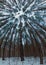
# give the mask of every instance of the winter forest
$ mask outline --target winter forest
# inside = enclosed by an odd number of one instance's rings
[[[46,0],[0,0],[0,65],[46,65]]]

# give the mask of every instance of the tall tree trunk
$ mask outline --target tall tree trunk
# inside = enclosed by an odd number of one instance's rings
[[[20,32],[20,53],[21,61],[25,60],[24,59],[24,54],[22,42],[22,37]]]
[[[19,29],[20,37],[19,41],[20,45],[20,53],[21,61],[24,61],[24,54],[22,42],[22,24],[20,20],[20,31]]]

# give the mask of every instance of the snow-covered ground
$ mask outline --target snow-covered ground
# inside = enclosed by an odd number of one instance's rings
[[[25,58],[25,60],[23,62],[22,61],[20,61],[20,58],[11,58],[9,59],[9,58],[5,58],[5,60],[3,61],[2,58],[0,58],[0,65],[40,65],[40,58],[37,57],[37,58],[34,58],[34,57],[29,58],[27,57],[27,58]],[[44,64],[43,65],[46,65],[46,58],[44,58]],[[42,65],[42,64],[41,65]]]

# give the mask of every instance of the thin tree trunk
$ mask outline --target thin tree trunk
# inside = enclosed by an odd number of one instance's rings
[[[22,37],[20,32],[20,52],[21,61],[25,60],[24,59],[24,54],[22,42],[22,38],[21,37]]]
[[[15,58],[15,44],[14,42],[14,45],[13,52],[14,50],[13,55]]]
[[[22,31],[21,27],[22,29],[22,24],[20,20],[20,31],[19,29],[20,37],[19,41],[20,45],[20,53],[21,61],[24,61],[24,54],[22,42]]]
[[[21,61],[25,60],[24,59],[23,47],[22,43],[21,45],[20,43],[20,53]]]
[[[43,54],[41,49],[40,58],[40,64],[43,64]]]
[[[9,50],[9,59],[11,55],[10,56],[11,52],[11,45],[10,43]]]
[[[2,54],[3,54],[2,59],[3,60],[5,60],[4,53],[5,55],[5,46],[2,51],[3,51]]]

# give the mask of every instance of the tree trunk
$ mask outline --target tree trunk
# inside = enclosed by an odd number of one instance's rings
[[[43,54],[41,49],[40,58],[40,64],[43,64]]]
[[[10,56],[11,52],[11,44],[9,47],[9,59],[11,55]]]
[[[4,58],[5,50],[5,46],[2,51],[3,51],[2,54],[3,54],[2,59],[2,60],[6,60],[4,59],[5,57]]]
[[[40,60],[40,64],[43,64],[43,57],[41,55]]]
[[[21,18],[20,20],[20,28],[19,33],[20,35],[19,39],[20,37],[19,41],[20,45],[20,53],[21,61],[24,61],[24,54],[23,50],[22,39],[22,27]]]
[[[23,50],[22,39],[22,35],[20,30],[20,53],[21,61],[25,60],[24,59],[24,54]]]
[[[24,59],[23,47],[22,43],[21,45],[20,43],[20,53],[21,61],[25,60]]]
[[[15,44],[14,42],[14,45],[13,52],[14,50],[13,55],[15,58]]]

